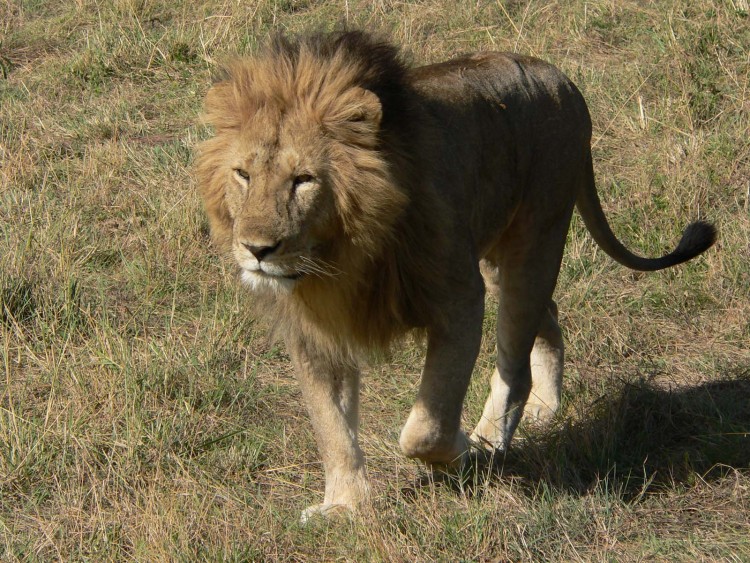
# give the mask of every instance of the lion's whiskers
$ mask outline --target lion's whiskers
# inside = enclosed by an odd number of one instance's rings
[[[329,277],[335,277],[340,275],[344,272],[331,263],[321,259],[315,259],[305,256],[299,256],[300,263],[300,271],[305,274],[314,275],[320,278]]]

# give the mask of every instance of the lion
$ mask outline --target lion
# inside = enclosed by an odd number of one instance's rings
[[[560,70],[540,60],[517,54],[482,52],[427,66],[409,66],[393,44],[360,31],[347,31],[295,39],[278,37],[256,56],[232,60],[206,95],[204,116],[215,133],[200,146],[196,173],[215,244],[236,261],[242,281],[259,296],[263,311],[275,320],[295,369],[325,469],[324,502],[305,509],[302,519],[362,508],[370,496],[364,457],[358,441],[358,394],[362,359],[416,329],[426,335],[426,359],[415,402],[399,436],[402,453],[434,467],[461,463],[471,451],[507,449],[524,411],[540,420],[550,419],[560,403],[564,350],[553,294],[574,206],[597,244],[618,263],[635,270],[654,271],[684,262],[707,250],[717,238],[713,225],[700,221],[688,225],[675,251],[655,259],[639,257],[624,247],[610,229],[596,191],[590,146],[592,128],[587,106],[579,90]],[[480,345],[486,289],[498,298],[496,361],[484,410],[472,434],[463,432],[460,423],[464,399]]]

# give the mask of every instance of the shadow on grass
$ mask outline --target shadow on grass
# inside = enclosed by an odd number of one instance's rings
[[[733,470],[750,468],[750,369],[715,381],[697,386],[666,390],[645,382],[625,383],[608,395],[587,406],[585,412],[574,422],[559,421],[546,429],[532,429],[525,440],[517,442],[507,454],[497,454],[488,459],[480,455],[460,477],[429,477],[470,495],[479,494],[498,479],[516,479],[531,496],[537,493],[539,484],[544,483],[551,488],[577,494],[586,494],[603,486],[626,501],[647,493],[682,485],[690,486],[698,479],[714,482]]]

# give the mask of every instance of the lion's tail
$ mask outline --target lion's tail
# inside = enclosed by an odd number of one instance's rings
[[[577,198],[576,205],[587,228],[596,242],[608,255],[621,264],[632,269],[643,271],[655,271],[688,261],[706,250],[714,244],[717,234],[715,227],[709,223],[701,221],[693,222],[686,227],[679,243],[673,251],[659,258],[644,258],[633,253],[620,242],[612,231],[604,214],[596,189],[591,157],[589,156],[586,173],[587,177],[581,188]]]

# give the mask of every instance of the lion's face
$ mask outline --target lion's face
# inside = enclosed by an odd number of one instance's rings
[[[290,290],[307,275],[322,276],[335,274],[331,244],[342,234],[335,208],[333,190],[327,173],[329,160],[320,125],[310,121],[301,111],[284,116],[270,110],[260,110],[232,136],[223,166],[226,208],[232,220],[231,252],[241,269],[242,279],[256,289]]]

